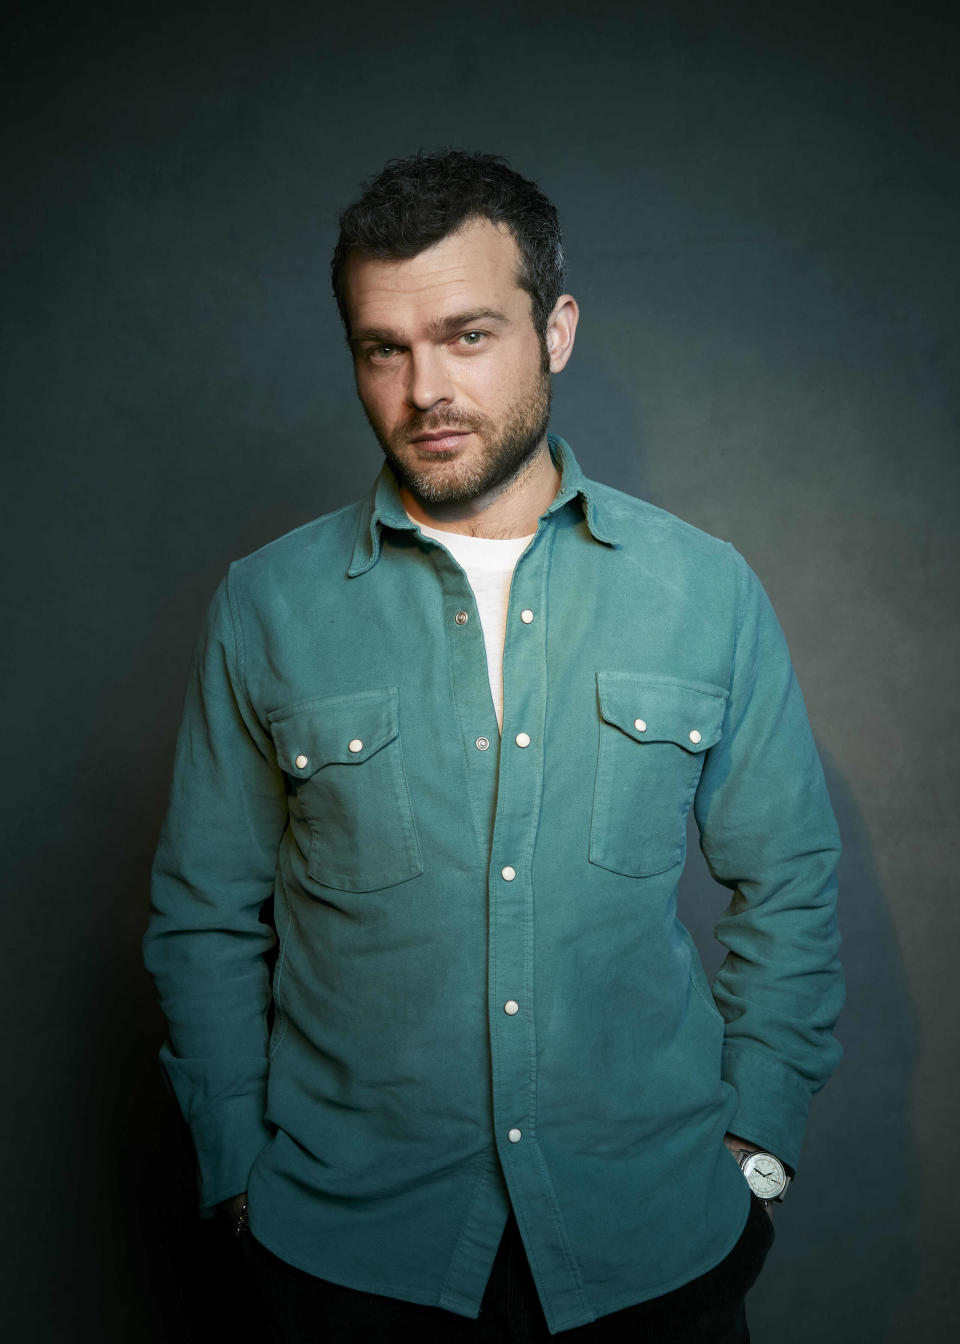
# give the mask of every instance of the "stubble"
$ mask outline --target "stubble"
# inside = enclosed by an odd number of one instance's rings
[[[551,393],[550,373],[542,368],[529,394],[515,405],[505,422],[500,425],[476,413],[468,414],[451,405],[442,411],[416,414],[399,429],[388,434],[364,406],[367,419],[399,484],[423,505],[460,506],[485,495],[501,493],[527,468],[543,441],[549,420]],[[419,459],[416,444],[409,442],[412,436],[444,428],[471,431],[480,445],[462,461],[457,451],[432,453],[427,461]]]

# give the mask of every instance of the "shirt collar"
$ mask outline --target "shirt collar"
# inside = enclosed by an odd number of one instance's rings
[[[408,516],[402,502],[394,475],[385,463],[371,491],[362,504],[359,528],[347,577],[357,577],[373,567],[380,556],[382,532],[384,527],[402,531],[416,531],[416,525]],[[619,543],[614,517],[604,501],[597,499],[597,485],[585,477],[569,445],[560,437],[550,433],[548,440],[550,451],[561,473],[560,485],[556,495],[542,517],[546,519],[575,500],[579,501],[588,528],[594,539],[606,545],[616,547]]]

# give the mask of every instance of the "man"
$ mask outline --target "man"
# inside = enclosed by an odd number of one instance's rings
[[[196,1139],[203,1205],[235,1214],[278,1339],[540,1340],[563,1330],[588,1340],[747,1340],[743,1300],[773,1238],[766,1202],[781,1197],[796,1166],[809,1099],[834,1067],[841,992],[834,907],[837,836],[809,727],[780,630],[758,582],[734,550],[655,508],[585,479],[568,445],[547,433],[551,380],[571,356],[579,309],[564,287],[557,213],[536,187],[492,156],[455,152],[392,162],[343,216],[332,275],[364,409],[388,460],[367,500],[317,520],[235,564],[215,597],[192,673],[167,819],[157,857],[147,955],[170,1026],[162,1059]],[[729,953],[711,989],[675,907],[691,804],[713,876],[734,893],[716,931]],[[263,955],[275,938],[259,914],[272,894],[278,950],[271,981]]]

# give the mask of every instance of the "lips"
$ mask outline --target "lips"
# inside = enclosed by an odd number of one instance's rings
[[[429,452],[451,451],[459,446],[463,438],[467,437],[472,431],[447,429],[424,433],[410,440],[410,442],[422,450]]]

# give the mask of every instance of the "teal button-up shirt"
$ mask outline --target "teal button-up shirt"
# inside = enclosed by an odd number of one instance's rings
[[[329,1281],[476,1316],[510,1203],[516,1214],[550,1329],[558,1332],[672,1289],[715,1266],[735,1244],[748,1213],[749,1191],[722,1138],[729,1129],[796,1165],[808,1103],[839,1057],[831,1031],[841,1004],[834,874],[839,845],[817,755],[780,628],[758,581],[735,550],[651,506],[585,479],[564,441],[550,438],[562,484],[513,574],[503,660],[504,710],[502,741],[489,689],[481,625],[466,575],[443,546],[422,537],[385,467],[369,499],[304,526],[232,566],[214,599],[191,675],[170,803],[155,864],[152,919],[145,946],[170,1028],[162,1059],[196,1141],[205,1207],[248,1188],[252,1232],[281,1258]],[[729,953],[711,988],[675,904],[691,804],[712,873],[733,895],[716,928]],[[278,950],[271,981],[264,955],[275,935],[257,916],[272,894]]]

